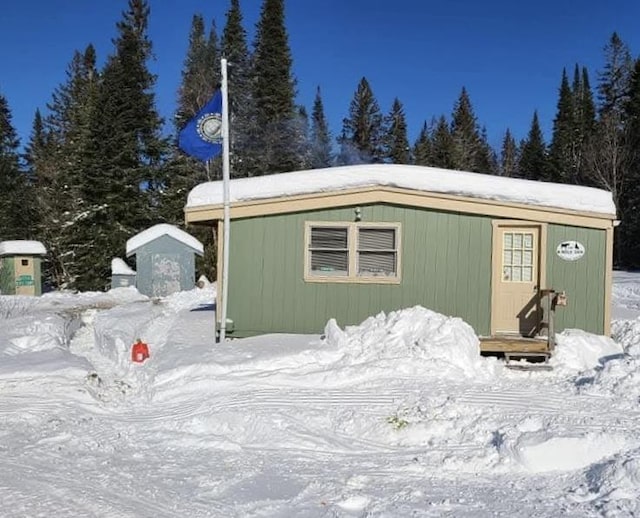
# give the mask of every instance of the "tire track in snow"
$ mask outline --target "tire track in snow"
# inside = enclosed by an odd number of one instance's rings
[[[553,417],[554,422],[560,424],[570,424],[576,430],[587,430],[602,429],[629,432],[635,430],[640,422],[640,412],[630,412],[626,409],[621,409],[620,414],[614,421],[611,416],[611,407],[614,401],[600,396],[580,395],[567,396],[559,393],[547,392],[543,389],[539,391],[506,389],[502,390],[486,390],[472,389],[465,392],[454,400],[459,404],[491,409],[499,412],[506,417]]]
[[[59,513],[63,504],[77,512],[79,506],[90,515],[127,517],[136,518],[144,516],[174,518],[177,510],[169,503],[165,504],[145,498],[142,502],[141,495],[135,493],[135,486],[123,485],[117,488],[112,488],[93,482],[89,478],[73,476],[75,467],[71,465],[60,466],[60,456],[40,454],[37,462],[29,462],[22,458],[20,463],[0,457],[0,472],[11,473],[11,477],[0,477],[3,487],[14,486],[13,494],[24,493],[29,495],[26,500],[39,509],[55,509]],[[221,503],[213,501],[197,505],[203,513],[198,516],[209,516],[212,510],[219,512],[221,517],[230,511],[229,507]],[[195,503],[190,501],[191,513]],[[62,474],[59,470],[65,470],[67,474]],[[52,470],[51,466],[56,466],[56,471]],[[2,516],[12,516],[3,513]],[[15,516],[25,516],[19,513]],[[33,495],[39,496],[36,500]]]

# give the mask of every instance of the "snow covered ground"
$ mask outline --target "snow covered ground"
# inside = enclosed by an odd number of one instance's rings
[[[154,301],[127,287],[104,293],[48,294],[38,298],[0,296],[0,515],[4,517],[331,517],[640,516],[640,274],[615,273],[613,340],[571,329],[561,335],[551,371],[524,372],[506,369],[500,360],[478,356],[478,339],[466,323],[417,307],[368,319],[359,326],[343,329],[329,321],[324,336],[274,335],[214,344],[212,286]],[[130,362],[130,346],[138,337],[150,345],[151,358],[141,365]]]

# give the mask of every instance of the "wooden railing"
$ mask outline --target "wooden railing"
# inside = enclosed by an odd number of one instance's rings
[[[544,336],[546,335],[549,352],[553,352],[556,344],[555,329],[555,314],[557,306],[566,306],[567,302],[565,291],[557,292],[555,289],[540,289],[540,302],[542,313],[540,324],[539,335]]]

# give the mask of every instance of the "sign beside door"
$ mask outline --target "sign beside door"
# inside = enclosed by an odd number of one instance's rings
[[[557,246],[556,250],[556,254],[562,259],[566,261],[576,261],[583,257],[585,253],[585,247],[580,242],[576,241],[564,241]]]

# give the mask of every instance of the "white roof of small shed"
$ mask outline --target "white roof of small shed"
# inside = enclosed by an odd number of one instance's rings
[[[127,265],[125,261],[120,258],[113,258],[111,262],[111,269],[112,275],[135,275],[136,272],[130,267]]]
[[[594,188],[529,180],[421,166],[386,164],[355,165],[235,179],[230,182],[230,201],[235,202],[336,191],[375,186],[383,186],[524,204],[605,214],[615,217],[616,209],[610,192]],[[192,189],[188,196],[187,208],[223,204],[223,181],[202,183]]]
[[[46,255],[47,251],[43,244],[39,241],[25,240],[11,240],[0,242],[0,256],[15,255]]]
[[[166,224],[159,224],[143,231],[126,241],[126,255],[129,256],[135,253],[136,250],[148,243],[162,236],[167,235],[178,241],[188,246],[201,255],[204,253],[202,243],[194,237],[178,228],[172,225]]]

